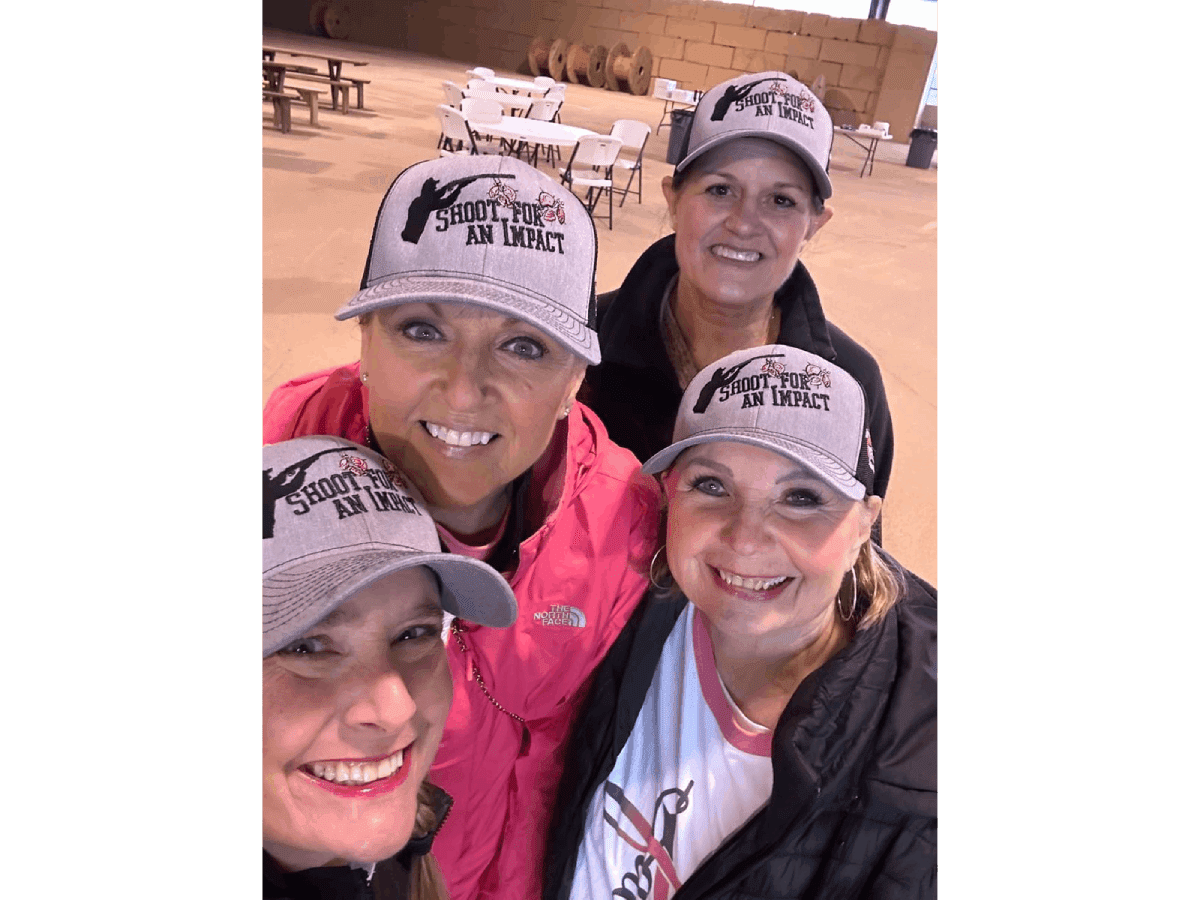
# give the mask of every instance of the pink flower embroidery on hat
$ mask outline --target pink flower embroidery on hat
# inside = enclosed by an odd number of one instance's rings
[[[390,460],[383,458],[383,469],[395,487],[402,490],[407,490],[406,485],[399,471]]]
[[[516,200],[516,194],[515,190],[501,182],[499,179],[495,179],[488,193],[489,198],[496,200],[503,206],[507,208],[511,208]]]
[[[360,457],[342,455],[338,464],[341,470],[357,475],[365,475],[369,467],[367,460]]]
[[[566,224],[566,218],[562,200],[553,196],[547,192],[543,191],[538,198],[538,205],[543,219],[548,222],[552,222],[556,220],[561,224]]]
[[[831,377],[829,370],[820,367],[810,362],[805,369],[805,375],[812,379],[818,381],[826,387],[832,387]]]
[[[776,377],[782,375],[786,370],[785,365],[773,359],[768,359],[763,364],[761,368],[761,372]]]
[[[796,99],[796,103],[800,109],[810,113],[815,111],[815,102],[812,96],[806,92],[799,92],[791,90],[785,81],[776,81],[766,90],[781,97],[792,97]]]

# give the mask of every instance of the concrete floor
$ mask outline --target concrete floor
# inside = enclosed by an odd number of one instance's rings
[[[434,155],[440,130],[434,115],[443,79],[465,84],[468,64],[265,28],[264,42],[303,49],[328,49],[370,61],[357,71],[369,79],[363,109],[344,115],[322,106],[317,127],[309,126],[307,111],[294,106],[292,131],[285,135],[272,127],[270,106],[263,105],[263,399],[277,385],[296,375],[358,358],[357,325],[334,321],[333,312],[358,288],[378,204],[391,181],[406,166]],[[896,434],[895,462],[885,509],[885,547],[911,570],[937,584],[937,414],[936,313],[937,172],[904,166],[908,145],[881,145],[872,176],[859,178],[863,152],[841,138],[835,140],[831,166],[833,219],[804,251],[803,260],[817,282],[827,316],[873,353],[883,372]],[[645,153],[643,203],[632,197],[615,214],[614,230],[598,222],[599,252],[598,291],[616,288],[643,249],[668,231],[665,202],[657,185],[672,169],[665,161],[670,128],[650,137]],[[634,118],[656,126],[662,113],[661,100],[569,84],[561,120],[606,134],[615,118]]]

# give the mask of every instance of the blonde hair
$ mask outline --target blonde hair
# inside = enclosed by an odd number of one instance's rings
[[[449,894],[439,867],[431,853],[426,853],[415,858],[412,869],[409,896],[415,900],[449,900]],[[434,789],[426,779],[419,788],[416,818],[412,838],[425,837],[438,826],[437,815],[434,805]]]
[[[898,600],[900,595],[900,583],[891,567],[868,539],[863,545],[853,567],[853,577],[848,572],[838,592],[837,601],[840,609],[844,598],[848,609],[853,603],[853,615],[857,617],[856,629],[860,630],[871,627],[881,621]]]

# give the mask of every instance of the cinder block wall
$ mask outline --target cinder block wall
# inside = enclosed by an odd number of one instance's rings
[[[897,140],[905,142],[914,123],[936,44],[936,32],[874,20],[862,20],[717,2],[669,2],[661,0],[341,0],[350,12],[350,41],[405,49],[502,69],[527,70],[526,52],[533,37],[611,48],[621,41],[632,51],[646,45],[654,57],[654,75],[678,81],[681,88],[705,89],[741,73],[770,69],[792,72],[809,85],[823,73],[827,87],[825,102],[836,122],[852,124],[888,121]],[[307,32],[310,0],[264,0],[264,25]]]

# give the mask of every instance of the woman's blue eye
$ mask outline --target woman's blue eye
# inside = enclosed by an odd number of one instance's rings
[[[775,195],[775,204],[780,207],[787,208],[792,208],[797,205],[795,200],[785,195]]]
[[[290,643],[276,652],[279,656],[314,656],[328,651],[325,641],[317,637],[304,637]]]
[[[704,494],[711,496],[720,496],[724,494],[724,490],[723,486],[719,480],[711,476],[698,476],[689,484],[692,488]]]
[[[729,186],[722,183],[710,185],[706,190],[706,192],[714,196],[722,197],[727,196],[730,190]]]
[[[546,348],[536,340],[526,337],[520,337],[509,341],[503,345],[505,349],[522,358],[535,360],[540,359],[547,353]]]
[[[441,625],[425,624],[410,627],[401,632],[395,639],[394,643],[398,645],[403,644],[409,644],[419,641],[423,642],[428,639],[434,639],[441,643]]]
[[[785,501],[788,505],[801,508],[809,508],[818,507],[824,505],[824,499],[815,491],[808,489],[799,489],[790,492],[785,496]]]
[[[434,341],[441,338],[441,333],[437,328],[427,322],[419,321],[412,321],[404,324],[401,329],[404,334],[412,340],[421,341]]]

